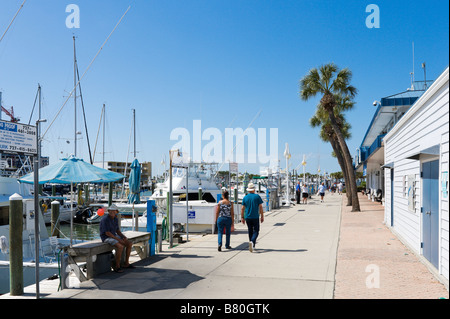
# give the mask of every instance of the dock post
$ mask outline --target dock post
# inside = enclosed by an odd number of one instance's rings
[[[147,203],[147,232],[151,232],[151,238],[149,243],[150,247],[150,256],[154,256],[155,254],[155,250],[156,242],[155,244],[156,236],[156,228],[157,230],[156,221],[156,216],[154,212],[153,211],[153,207],[155,207],[155,200],[148,200]]]
[[[160,229],[158,229],[158,252],[161,252],[162,250],[162,230]]]
[[[202,193],[202,189],[200,186],[198,189],[198,200],[202,200],[203,194]]]
[[[24,291],[23,268],[23,241],[22,237],[23,227],[23,198],[18,194],[14,194],[9,197],[10,203],[9,220],[10,230],[9,228],[10,238],[10,296],[19,296],[23,295]]]
[[[109,208],[112,204],[113,192],[113,183],[111,182],[107,184],[109,185],[108,193],[108,206]]]
[[[60,223],[59,219],[60,211],[60,202],[55,200],[56,201],[51,202],[51,236],[57,236],[59,239],[60,237],[60,231],[59,233]]]

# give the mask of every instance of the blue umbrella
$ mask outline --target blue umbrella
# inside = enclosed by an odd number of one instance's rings
[[[128,197],[128,203],[133,203],[137,204],[140,203],[140,189],[141,171],[141,167],[138,160],[136,158],[132,163],[130,167],[131,169],[129,180],[129,185],[130,193]]]
[[[74,183],[106,183],[119,181],[126,177],[121,174],[100,168],[85,162],[81,159],[72,156],[66,159],[63,159],[56,163],[40,169],[38,173],[39,177],[39,184],[53,183],[62,184],[71,184],[71,192]],[[30,173],[18,180],[22,183],[34,184],[34,173]],[[73,210],[72,208],[71,229],[71,244],[72,246],[73,228]]]
[[[78,158],[72,156],[66,159],[63,159],[54,164],[39,169],[39,184],[54,183],[58,184],[85,183],[103,183],[116,182],[121,180],[125,177],[121,174],[97,167]],[[19,182],[23,183],[34,184],[34,173],[30,173],[19,179]]]

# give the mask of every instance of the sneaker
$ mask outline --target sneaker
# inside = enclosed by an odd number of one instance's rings
[[[218,251],[221,251],[221,246],[218,246]]]
[[[253,242],[250,241],[249,244],[249,251],[252,252],[253,252],[253,248],[254,248],[253,246]]]

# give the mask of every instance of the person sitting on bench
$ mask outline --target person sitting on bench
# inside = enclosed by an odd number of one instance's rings
[[[104,216],[100,223],[100,236],[103,242],[107,243],[115,247],[115,266],[114,271],[119,273],[123,272],[120,266],[121,258],[123,250],[126,246],[126,258],[124,268],[135,268],[133,265],[129,264],[129,259],[131,251],[132,244],[127,238],[120,230],[117,217],[118,211],[117,205],[113,204],[108,209],[108,215]]]

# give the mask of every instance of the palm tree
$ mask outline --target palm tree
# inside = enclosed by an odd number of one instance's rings
[[[306,101],[315,96],[321,93],[320,107],[324,109],[328,114],[331,126],[336,136],[337,141],[341,148],[344,159],[345,166],[347,170],[348,176],[347,186],[351,192],[352,212],[360,211],[360,207],[357,192],[356,179],[351,156],[343,134],[337,122],[334,112],[336,104],[335,94],[339,94],[352,98],[357,94],[357,89],[349,84],[353,73],[347,68],[341,70],[333,63],[330,64],[322,65],[319,69],[315,68],[311,69],[307,75],[300,80],[300,96],[302,100]]]
[[[322,140],[330,143],[333,149],[333,156],[336,157],[341,168],[344,179],[348,182],[349,178],[343,155],[342,150],[337,140],[337,138],[331,126],[328,114],[319,104],[315,114],[310,120],[310,125],[313,127],[322,127],[319,135]],[[343,111],[352,109],[354,105],[354,101],[348,96],[343,97],[340,95],[335,95],[336,105],[334,109],[334,113],[338,124],[345,138],[346,139],[350,138],[350,124],[346,122]],[[347,197],[347,206],[352,206],[351,194],[348,190],[346,193]]]

